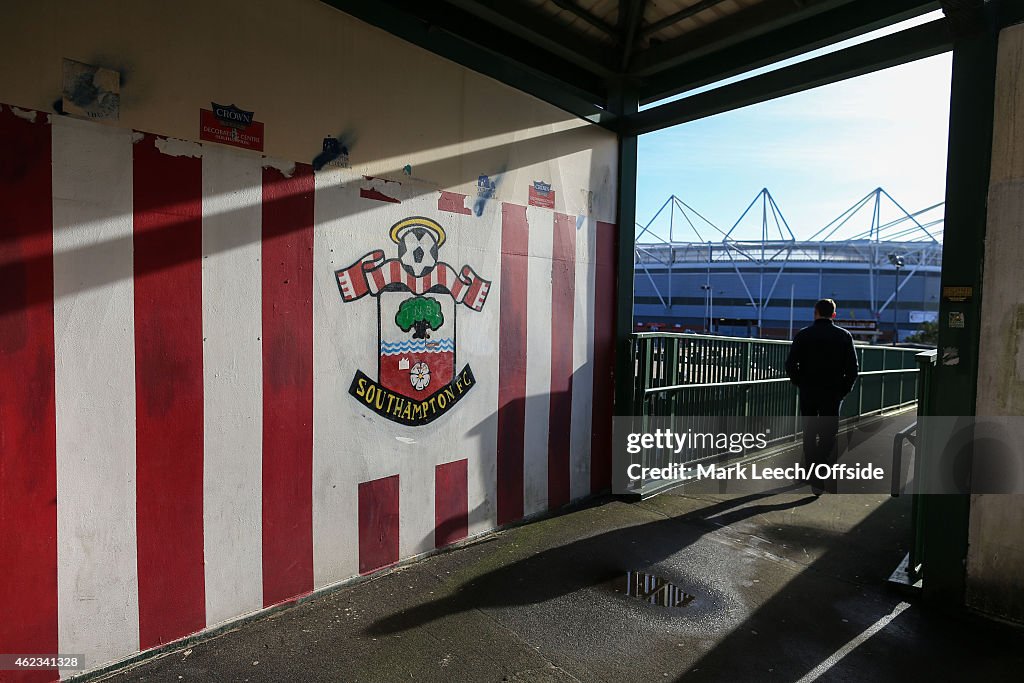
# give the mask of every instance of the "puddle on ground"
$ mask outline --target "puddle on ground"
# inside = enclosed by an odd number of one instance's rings
[[[626,594],[639,599],[649,604],[664,607],[686,607],[697,597],[687,592],[663,578],[647,573],[639,571],[631,571],[626,574]]]

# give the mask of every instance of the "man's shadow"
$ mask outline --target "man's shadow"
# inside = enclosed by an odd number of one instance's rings
[[[530,605],[547,601],[622,577],[629,571],[647,568],[692,545],[709,532],[761,514],[799,507],[817,500],[811,495],[787,501],[743,506],[798,487],[791,486],[765,493],[754,494],[716,503],[680,516],[617,529],[548,549],[490,571],[463,584],[448,595],[382,618],[367,627],[366,634],[376,636],[397,633],[429,623],[449,615],[480,608]]]

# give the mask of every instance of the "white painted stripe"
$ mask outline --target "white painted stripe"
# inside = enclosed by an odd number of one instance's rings
[[[444,457],[451,457],[446,450],[428,442],[427,447],[421,442],[409,444],[396,454],[398,458],[395,464],[399,477],[399,558],[406,558],[433,550],[435,546],[435,464]],[[414,439],[412,430],[405,428],[405,437]],[[424,454],[428,457],[416,457]]]
[[[552,257],[555,214],[551,210],[527,207],[527,218],[529,229],[529,256],[527,292],[527,353],[524,458],[524,514],[528,515],[546,510],[548,506],[548,439],[551,384],[552,306]]]
[[[810,683],[818,679],[836,664],[871,637],[886,627],[892,621],[911,605],[906,602],[900,602],[891,613],[881,618],[866,630],[859,634],[817,666],[802,677],[797,683]]]
[[[262,159],[213,146],[203,149],[203,224],[202,247],[204,398],[204,533],[206,620],[210,626],[262,608],[262,448],[261,235]]]
[[[483,207],[482,216],[446,214],[438,216],[451,235],[459,237],[443,245],[445,260],[458,270],[467,264],[482,278],[492,281],[483,308],[477,312],[463,306],[460,311],[458,338],[458,368],[470,363],[477,381],[472,394],[462,401],[452,412],[456,437],[440,433],[442,443],[447,441],[450,445],[442,450],[442,457],[437,462],[467,458],[469,535],[479,534],[496,526],[498,376],[498,340],[503,332],[500,324],[501,300],[500,286],[502,218],[502,202],[490,201]]]
[[[136,525],[135,381],[132,210],[132,131],[54,116],[52,128],[53,154],[54,289],[57,474],[58,630],[59,651],[82,654],[89,668],[98,667],[139,650],[139,628]]]
[[[313,289],[313,536],[314,588],[322,588],[358,574],[358,482],[367,478],[363,464],[364,448],[354,433],[352,416],[357,405],[347,392],[353,371],[361,367],[373,377],[377,362],[376,305],[371,296],[355,302],[342,302],[334,274],[336,270],[347,267],[377,245],[390,242],[385,231],[377,231],[369,244],[358,242],[345,229],[345,218],[358,197],[358,183],[354,188],[344,185],[345,170],[327,167],[315,174]],[[357,363],[348,361],[348,354],[356,355]]]
[[[593,380],[595,369],[593,365],[595,313],[595,242],[596,220],[577,220],[576,244],[574,327],[573,344],[573,382],[570,451],[570,493],[573,500],[590,494],[591,487],[591,452]]]

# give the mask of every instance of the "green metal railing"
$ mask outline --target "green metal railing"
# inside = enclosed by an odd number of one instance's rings
[[[685,426],[695,432],[719,433],[735,426],[737,417],[754,416],[770,429],[769,445],[795,441],[801,433],[797,389],[789,382],[784,365],[791,343],[783,341],[667,333],[638,333],[633,335],[631,348],[635,379],[632,399],[633,431],[648,432],[667,418],[686,417]],[[844,402],[840,416],[843,421],[900,409],[915,404],[918,394],[916,349],[860,345],[856,348],[861,371],[853,390]],[[633,457],[643,467],[663,467],[671,463],[690,463],[736,455],[712,446],[688,450],[682,459],[678,454],[647,449]],[[643,480],[631,484],[633,494],[649,495],[677,483]]]

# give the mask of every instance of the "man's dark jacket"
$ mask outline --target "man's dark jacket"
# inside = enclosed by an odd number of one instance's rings
[[[788,377],[804,392],[840,400],[850,392],[858,376],[859,366],[851,334],[828,319],[816,319],[813,324],[800,330],[794,339],[786,363]]]

